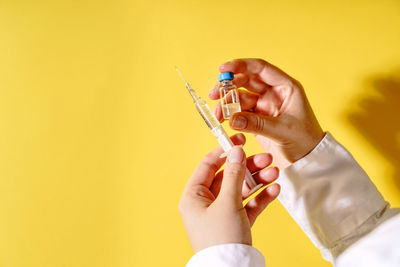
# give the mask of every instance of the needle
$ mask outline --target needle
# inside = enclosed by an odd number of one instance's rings
[[[186,84],[186,88],[187,88],[190,94],[195,102],[199,100],[200,98],[194,90],[190,85],[183,77],[181,73],[175,65],[175,68],[178,73],[181,77],[185,83]]]
[[[192,89],[188,82],[186,82],[186,81],[177,67],[176,65],[175,68],[178,73],[184,81],[186,85],[186,86],[188,89]]]

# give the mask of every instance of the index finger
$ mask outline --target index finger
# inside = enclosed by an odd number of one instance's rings
[[[283,71],[277,67],[261,59],[247,58],[243,59],[237,59],[227,62],[223,64],[219,67],[220,72],[226,72],[241,73],[253,75],[257,75],[262,81],[271,86],[284,85],[288,83],[291,83],[293,79],[287,74]]]
[[[220,158],[221,154],[224,152],[221,146],[219,146],[212,151],[207,154],[199,164],[192,175],[188,182],[186,187],[189,187],[199,185],[203,185],[209,189],[214,179],[216,173],[225,162],[225,158]],[[237,134],[231,137],[232,142],[236,145],[241,145],[245,143],[245,136],[242,134]]]

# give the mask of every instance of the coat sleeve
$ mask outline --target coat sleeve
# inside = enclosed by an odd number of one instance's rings
[[[186,266],[187,267],[253,267],[265,267],[265,261],[263,255],[256,249],[254,247],[242,244],[222,244],[215,246],[209,247],[198,252],[190,259]]]
[[[323,257],[332,262],[343,252],[388,219],[395,215],[398,211],[392,210],[367,175],[354,159],[349,152],[334,139],[328,132],[323,139],[313,151],[281,172],[278,182],[281,186],[281,192],[278,198],[293,218],[314,244],[321,252]]]
[[[346,250],[336,259],[335,264],[338,267],[396,267],[400,266],[400,215],[394,216],[375,228],[372,232],[366,235]]]

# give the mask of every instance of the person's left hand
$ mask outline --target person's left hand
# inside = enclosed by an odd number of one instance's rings
[[[253,176],[258,183],[268,184],[277,179],[279,170],[275,167],[264,169],[271,164],[272,158],[270,154],[258,154],[246,159],[243,149],[239,146],[235,146],[229,153],[224,171],[217,172],[226,160],[219,157],[223,152],[221,147],[216,148],[201,161],[186,186],[179,204],[179,208],[188,237],[192,247],[195,252],[211,246],[229,243],[238,243],[251,245],[252,241],[250,228],[259,214],[265,209],[268,204],[276,198],[280,191],[280,187],[277,183],[267,187],[243,207],[243,198],[247,196],[246,192],[242,192],[243,181],[245,175],[246,163]],[[241,133],[231,138],[236,145],[244,143],[244,137]]]

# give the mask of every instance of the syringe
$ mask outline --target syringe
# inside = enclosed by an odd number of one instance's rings
[[[217,139],[219,143],[225,152],[229,151],[234,145],[229,137],[211,110],[206,102],[198,96],[198,95],[185,79],[183,77],[176,66],[176,70],[184,81],[188,90],[194,101],[197,110],[211,131]],[[249,196],[263,186],[263,184],[257,184],[253,177],[248,169],[246,169],[245,180],[250,189]]]

